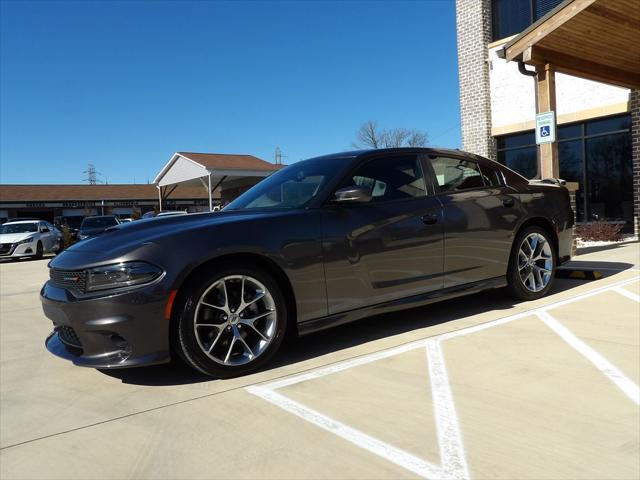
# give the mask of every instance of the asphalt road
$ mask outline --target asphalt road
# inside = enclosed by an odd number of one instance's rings
[[[640,249],[638,243],[581,252],[572,265],[600,269],[606,278],[595,281],[557,280],[551,295],[539,301],[515,304],[497,290],[414,310],[376,317],[300,339],[287,347],[268,370],[236,380],[211,380],[177,364],[108,372],[76,367],[47,353],[43,343],[52,326],[41,312],[37,293],[47,276],[46,260],[0,263],[0,478],[417,478],[640,478],[640,419],[638,385],[640,381]]]

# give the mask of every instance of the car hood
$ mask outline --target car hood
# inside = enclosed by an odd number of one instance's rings
[[[0,243],[4,244],[7,243],[14,243],[25,239],[31,236],[35,236],[35,232],[21,232],[23,233],[4,234],[0,234]]]
[[[75,265],[91,266],[118,258],[133,257],[138,256],[136,251],[147,248],[162,248],[158,246],[166,238],[185,235],[189,232],[199,234],[199,230],[214,228],[232,223],[243,223],[267,217],[274,217],[286,214],[285,211],[230,211],[159,217],[139,220],[109,228],[99,235],[74,244],[59,255],[52,261],[51,266],[58,268],[76,268]],[[189,245],[185,243],[184,248],[188,249]]]

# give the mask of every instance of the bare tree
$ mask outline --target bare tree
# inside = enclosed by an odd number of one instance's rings
[[[406,141],[407,146],[414,147],[422,147],[427,145],[428,139],[427,133],[423,131],[417,130],[411,130],[408,138]]]
[[[425,146],[427,143],[427,133],[422,130],[399,128],[379,130],[377,122],[369,120],[360,127],[356,134],[357,141],[352,143],[353,148],[371,148],[375,149],[382,148],[393,148],[405,146],[414,147]]]
[[[382,133],[378,130],[377,122],[370,120],[362,124],[356,135],[356,142],[351,143],[354,148],[363,148],[367,147],[376,149],[381,147],[381,137]]]

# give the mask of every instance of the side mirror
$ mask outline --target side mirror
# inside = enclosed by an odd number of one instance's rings
[[[338,203],[365,203],[371,201],[372,197],[371,189],[363,186],[357,186],[356,185],[345,187],[340,189],[335,192],[333,202]]]
[[[40,233],[46,233],[51,231],[46,227],[42,227],[40,231],[42,232]]]

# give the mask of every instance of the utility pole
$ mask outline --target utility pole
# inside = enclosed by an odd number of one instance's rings
[[[93,164],[89,164],[87,170],[82,172],[88,176],[82,181],[90,183],[88,184],[91,185],[95,185],[98,183],[102,183],[102,181],[97,179],[98,174],[99,175],[103,175],[101,173],[96,171],[95,167]]]
[[[288,156],[283,156],[281,149],[278,147],[276,147],[275,152],[275,156],[274,154],[275,160],[275,164],[278,165],[282,165],[282,158],[284,157],[285,158]]]

